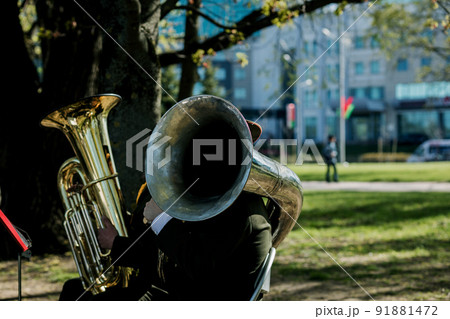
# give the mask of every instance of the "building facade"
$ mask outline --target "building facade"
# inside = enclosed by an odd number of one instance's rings
[[[318,143],[324,143],[330,134],[339,136],[339,107],[342,86],[346,98],[353,97],[354,111],[346,121],[346,139],[348,143],[360,144],[376,142],[379,138],[415,143],[428,138],[450,138],[450,83],[430,80],[425,83],[416,82],[418,73],[423,66],[438,67],[450,62],[429,55],[419,50],[408,49],[403,53],[388,59],[375,39],[368,36],[371,21],[362,13],[367,6],[361,5],[348,10],[341,16],[336,16],[331,9],[311,16],[299,16],[292,24],[281,29],[274,26],[266,29],[253,36],[244,43],[222,53],[213,60],[219,68],[218,77],[227,92],[226,97],[239,107],[246,117],[255,120],[264,127],[265,138],[284,138],[313,139]],[[286,106],[292,103],[296,106],[296,121],[294,129],[286,125]],[[243,68],[236,60],[236,52],[243,52],[248,56],[249,64]]]

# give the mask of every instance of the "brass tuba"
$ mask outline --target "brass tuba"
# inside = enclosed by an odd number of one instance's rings
[[[120,236],[127,236],[127,232],[123,217],[125,210],[119,182],[112,155],[107,126],[107,117],[110,110],[120,102],[120,96],[112,94],[106,94],[86,98],[61,108],[45,117],[41,122],[43,126],[56,128],[62,131],[70,142],[77,157],[68,159],[61,167],[58,174],[58,188],[65,210],[65,218],[64,225],[72,251],[76,266],[85,289],[89,289],[94,294],[105,291],[108,287],[120,284],[124,287],[128,286],[129,268],[113,266],[109,252],[100,248],[97,239],[97,229],[103,227],[101,219],[103,215],[108,217],[117,230]]]
[[[202,95],[191,97],[179,102],[165,113],[152,132],[147,148],[146,157],[146,181],[153,198],[159,207],[175,218],[188,221],[201,221],[217,215],[230,206],[243,191],[257,194],[268,199],[267,204],[273,235],[273,247],[277,247],[292,229],[296,222],[302,208],[303,196],[301,183],[297,175],[290,169],[254,150],[251,133],[247,122],[237,108],[228,101],[214,96]],[[200,147],[210,147],[202,154],[198,153]],[[201,162],[204,158],[209,156],[209,160]]]

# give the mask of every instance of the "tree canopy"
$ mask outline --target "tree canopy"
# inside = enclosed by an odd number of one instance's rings
[[[428,65],[423,66],[419,73],[418,80],[425,80],[429,79],[447,81],[450,79],[450,66],[449,62],[450,50],[450,38],[448,33],[450,26],[450,0],[429,0],[425,1],[421,0],[401,1],[385,1],[379,0],[376,6],[369,13],[372,19],[372,27],[368,35],[374,37],[380,44],[387,57],[392,59],[393,57],[406,56],[413,54],[433,58],[434,62],[434,66]]]

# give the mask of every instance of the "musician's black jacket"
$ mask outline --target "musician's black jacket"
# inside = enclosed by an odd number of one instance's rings
[[[184,222],[173,218],[168,222],[157,237],[149,226],[143,226],[135,230],[128,238],[122,237],[115,238],[111,252],[113,260],[120,258],[117,263],[126,266],[130,266],[139,269],[140,287],[144,285],[149,288],[151,284],[158,286],[168,292],[167,300],[248,300],[253,292],[253,287],[257,273],[272,244],[272,237],[271,228],[262,198],[256,195],[243,192],[233,205],[217,216],[201,222]],[[133,217],[139,220],[143,220],[143,211],[146,202],[150,201],[150,195],[147,190],[140,198]],[[162,268],[164,280],[159,280],[156,271],[158,260],[158,249],[164,253]]]

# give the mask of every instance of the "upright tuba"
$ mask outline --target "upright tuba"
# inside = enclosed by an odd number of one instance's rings
[[[172,217],[188,221],[199,221],[214,217],[229,207],[243,191],[257,194],[268,199],[267,204],[273,235],[273,247],[277,247],[292,229],[296,222],[302,208],[303,196],[300,179],[293,171],[253,149],[251,132],[246,120],[236,107],[226,100],[211,95],[201,95],[191,97],[179,102],[164,114],[153,131],[147,147],[146,158],[146,181],[155,202]]]
[[[45,117],[41,122],[42,126],[56,128],[62,131],[70,142],[77,157],[68,159],[61,167],[58,174],[58,188],[65,210],[65,218],[64,225],[72,251],[75,263],[85,289],[89,289],[94,295],[104,291],[109,287],[118,285],[127,286],[131,269],[114,266],[108,251],[101,248],[97,240],[97,230],[102,226],[102,216],[108,217],[121,236],[128,236],[123,216],[125,212],[123,199],[116,170],[113,159],[107,127],[107,118],[109,111],[121,101],[120,95],[106,94],[86,98],[61,108]]]

